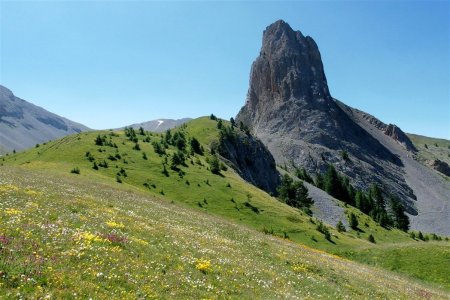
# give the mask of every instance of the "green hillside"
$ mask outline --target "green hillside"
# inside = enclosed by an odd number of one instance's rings
[[[443,299],[449,296],[443,292],[379,269],[362,265],[247,228],[223,219],[156,198],[130,185],[120,185],[108,180],[92,180],[87,177],[27,168],[1,167],[0,174],[0,298],[109,299],[182,298],[211,299],[232,297],[242,299],[255,298],[342,298],[348,296],[352,298]]]
[[[419,151],[419,159],[423,161],[424,160],[431,160],[438,159],[445,162],[450,165],[450,141],[444,139],[432,138],[419,135],[412,134],[408,134],[409,139],[410,138],[414,145]]]
[[[359,229],[340,233],[330,226],[331,241],[327,240],[317,229],[319,222],[298,210],[288,206],[244,181],[230,168],[223,168],[219,174],[212,174],[209,162],[212,158],[209,149],[212,142],[217,141],[219,134],[216,121],[201,117],[176,130],[172,130],[172,135],[182,131],[188,142],[193,136],[200,141],[204,151],[203,155],[191,153],[188,145],[185,157],[185,165],[180,164],[171,170],[172,159],[178,151],[176,145],[168,145],[164,150],[167,154],[156,154],[153,142],[160,144],[165,135],[153,133],[136,134],[139,147],[123,132],[106,131],[82,133],[57,140],[21,153],[4,157],[2,163],[9,170],[20,173],[29,172],[36,175],[37,184],[47,176],[55,178],[65,178],[75,185],[82,182],[89,188],[86,182],[90,182],[95,186],[100,186],[112,197],[116,197],[109,189],[116,191],[129,190],[149,199],[161,199],[162,203],[177,202],[176,211],[186,209],[193,213],[192,209],[202,212],[201,218],[223,217],[235,224],[244,225],[254,230],[267,233],[267,239],[278,241],[281,238],[361,262],[378,266],[429,282],[438,287],[450,289],[450,274],[447,267],[449,260],[449,242],[425,242],[412,240],[408,234],[398,230],[387,230],[379,226],[368,217],[351,207],[347,207],[347,213],[354,212],[359,218]],[[411,259],[411,248],[422,255],[420,260]],[[99,204],[88,204],[88,199],[84,199],[83,205],[87,205],[93,209]],[[367,241],[370,235],[375,237],[376,244]],[[128,200],[122,205],[133,205],[133,200]],[[100,136],[102,145],[96,145],[96,139]],[[20,203],[13,203],[14,208],[20,210]],[[79,169],[79,174],[69,172]],[[99,170],[93,169],[94,161]],[[6,171],[2,171],[2,175],[6,178]],[[102,204],[99,210],[106,209]],[[91,214],[101,213],[94,210]],[[126,222],[132,222],[130,217]],[[147,217],[152,218],[149,212]],[[80,220],[78,225],[83,226]],[[379,257],[389,258],[384,260]]]

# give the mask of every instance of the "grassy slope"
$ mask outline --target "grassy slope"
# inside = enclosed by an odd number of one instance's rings
[[[386,271],[365,266],[244,227],[213,216],[156,198],[129,185],[119,185],[107,180],[91,181],[89,177],[54,173],[17,167],[1,167],[0,172],[0,241],[2,245],[0,252],[0,298],[54,298],[75,299],[79,298],[112,299],[160,298],[175,299],[183,298],[208,299],[233,297],[241,299],[256,298],[350,298],[443,299],[449,297],[445,293],[398,276]]]
[[[445,162],[450,165],[450,141],[444,139],[432,138],[419,135],[412,134],[408,134],[408,136],[419,151],[419,159],[424,160],[438,159]],[[426,144],[428,148],[425,147],[425,143]]]
[[[132,150],[133,143],[127,140],[123,134],[112,138],[119,148],[119,152],[127,162],[107,160],[108,155],[114,155],[116,150],[112,147],[99,147],[93,143],[98,132],[70,136],[22,153],[7,157],[5,164],[22,165],[29,169],[43,169],[53,174],[67,175],[72,168],[77,167],[81,169],[81,175],[73,175],[99,183],[104,183],[120,187],[133,185],[149,195],[176,201],[184,205],[197,208],[210,214],[219,215],[261,231],[262,229],[273,230],[276,235],[283,236],[287,234],[291,240],[366,263],[375,264],[436,283],[443,287],[450,288],[449,273],[443,266],[449,263],[444,247],[435,247],[433,243],[413,242],[423,248],[424,259],[432,252],[434,257],[426,265],[419,261],[413,261],[412,266],[398,261],[404,258],[398,255],[398,249],[408,249],[412,240],[403,232],[396,230],[386,230],[378,226],[366,216],[359,213],[361,232],[339,233],[332,228],[333,244],[324,239],[323,235],[315,230],[316,225],[311,222],[309,217],[296,210],[281,203],[267,194],[246,183],[234,172],[230,169],[221,176],[214,175],[207,170],[207,164],[203,156],[192,157],[194,164],[188,163],[189,167],[182,167],[187,174],[181,179],[176,172],[170,171],[170,178],[162,175],[162,158],[155,154],[151,145],[140,141],[141,151]],[[217,137],[216,122],[204,117],[188,123],[187,130],[189,134],[198,138],[205,148]],[[109,168],[96,171],[92,169],[92,163],[85,158],[85,151],[90,151],[98,161],[106,159],[109,163]],[[122,185],[115,182],[115,175],[122,166],[128,174]],[[380,264],[378,257],[392,255],[393,259]],[[374,245],[366,241],[369,234],[373,234],[378,243]],[[248,202],[259,209],[259,214],[246,207],[244,202]],[[143,186],[144,181],[157,187],[148,189]],[[160,135],[153,134],[152,139],[160,140]],[[147,154],[148,160],[142,159],[142,152]],[[437,274],[430,274],[429,269],[436,270]],[[203,165],[195,163],[198,158]],[[102,148],[106,152],[99,152],[98,148]],[[391,248],[384,246],[394,244]],[[351,207],[348,211],[354,211]]]

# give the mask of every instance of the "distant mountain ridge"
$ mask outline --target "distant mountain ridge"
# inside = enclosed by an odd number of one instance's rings
[[[90,130],[88,127],[59,116],[15,96],[10,90],[5,87],[0,85],[0,146],[4,151],[21,150],[32,147],[39,143],[41,143],[68,135],[85,131]]]
[[[137,129],[141,127],[145,130],[151,131],[154,132],[163,132],[169,129],[171,129],[181,125],[193,119],[189,118],[183,118],[181,119],[158,119],[140,123],[133,124],[126,127],[131,127]]]

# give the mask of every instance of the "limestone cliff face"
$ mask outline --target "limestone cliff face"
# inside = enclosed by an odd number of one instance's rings
[[[228,164],[244,179],[263,190],[273,195],[277,193],[276,189],[280,183],[280,176],[276,168],[275,160],[271,154],[260,140],[250,135],[248,135],[236,129],[232,134],[221,136],[220,141],[219,152],[222,157],[228,160]]]
[[[242,122],[249,127],[254,135],[262,140],[274,156],[277,163],[305,167],[310,173],[323,172],[330,162],[340,171],[350,177],[354,184],[365,190],[372,182],[382,186],[387,193],[393,193],[404,199],[413,213],[414,209],[411,202],[414,197],[411,189],[406,185],[403,175],[401,160],[355,122],[349,114],[330,94],[318,46],[312,38],[292,29],[286,22],[280,20],[267,27],[264,31],[261,52],[252,65],[250,76],[250,84],[246,102],[236,117],[238,122]],[[392,128],[385,133],[398,136],[398,130]],[[346,151],[350,156],[350,160],[343,160],[341,152]]]

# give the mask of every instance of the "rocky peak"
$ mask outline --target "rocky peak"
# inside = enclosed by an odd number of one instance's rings
[[[373,183],[389,187],[386,192],[395,194],[405,199],[411,195],[411,191],[406,185],[400,171],[401,160],[352,119],[330,95],[318,46],[312,38],[292,29],[286,22],[279,20],[267,27],[264,32],[260,54],[252,64],[249,89],[246,102],[235,119],[247,126],[267,147],[274,157],[277,164],[306,168],[311,174],[324,172],[329,164],[333,164],[338,170],[351,178],[358,188],[365,189]],[[346,161],[341,158],[344,151],[350,155],[350,160]]]
[[[310,37],[306,37],[299,31],[295,31],[285,22],[280,20],[267,27],[263,34],[263,39],[262,46],[259,57],[255,61],[252,66],[247,102],[251,108],[261,114],[264,106],[273,104],[280,105],[293,98],[297,99],[301,99],[313,105],[317,102],[331,101],[332,99],[329,92],[319,50],[314,40]],[[265,100],[270,101],[267,104]]]

